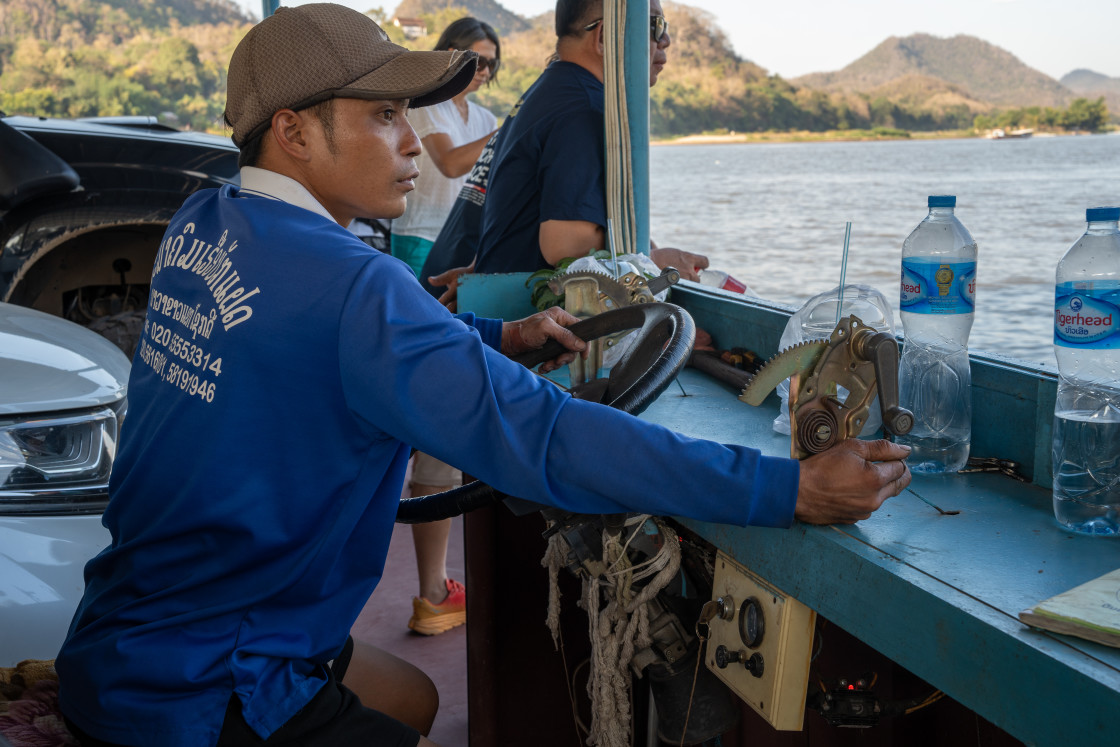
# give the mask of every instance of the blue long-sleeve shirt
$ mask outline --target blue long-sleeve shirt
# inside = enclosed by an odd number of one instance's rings
[[[510,494],[584,513],[647,512],[738,524],[785,526],[791,523],[799,475],[796,461],[762,457],[756,450],[690,439],[603,406],[573,399],[500,354],[500,321],[454,317],[422,290],[406,264],[371,249],[325,216],[282,201],[250,196],[230,186],[193,195],[169,226],[154,267],[148,316],[129,382],[129,406],[104,518],[113,543],[86,566],[86,592],[57,661],[62,711],[86,732],[107,741],[148,745],[214,744],[231,695],[239,697],[246,722],[263,737],[273,732],[311,699],[324,682],[324,666],[341,648],[356,617],[382,575],[410,445],[452,464]],[[604,469],[599,458],[621,442],[647,457],[642,471]]]

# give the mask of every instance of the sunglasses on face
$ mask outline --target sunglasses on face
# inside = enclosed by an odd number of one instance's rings
[[[478,66],[476,72],[480,72],[484,66],[489,68],[491,77],[497,73],[502,61],[498,58],[489,58],[478,54]]]
[[[667,35],[669,27],[669,23],[664,16],[654,15],[650,17],[650,33],[652,42],[658,43]],[[599,19],[583,27],[584,31],[590,31],[602,24],[602,19]]]

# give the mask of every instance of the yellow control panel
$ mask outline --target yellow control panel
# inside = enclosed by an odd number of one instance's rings
[[[803,604],[785,594],[720,551],[716,557],[712,597],[719,611],[710,622],[705,664],[728,686],[776,729],[794,731],[802,730],[814,634],[816,613]]]

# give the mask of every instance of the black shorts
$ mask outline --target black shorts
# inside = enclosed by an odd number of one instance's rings
[[[384,714],[362,706],[357,696],[339,681],[344,673],[353,647],[349,640],[344,651],[328,670],[328,680],[313,699],[267,739],[263,739],[247,725],[242,715],[240,699],[231,696],[217,747],[239,747],[246,745],[269,747],[347,747],[351,745],[366,747],[417,747],[421,735],[414,729]],[[83,747],[122,747],[87,736],[67,719],[67,726]]]

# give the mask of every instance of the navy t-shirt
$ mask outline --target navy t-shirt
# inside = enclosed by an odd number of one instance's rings
[[[539,224],[549,220],[586,221],[604,227],[607,223],[604,170],[604,84],[582,66],[562,61],[551,64],[527,92],[519,110],[509,118],[499,135],[489,176],[490,182],[482,212],[482,230],[476,273],[531,272],[549,267],[539,248]]]
[[[488,187],[490,167],[493,161],[495,144],[510,121],[508,117],[500,130],[488,141],[468,176],[455,201],[450,212],[427,257],[419,275],[420,284],[430,293],[437,298],[446,290],[445,286],[433,287],[427,279],[451,269],[468,266],[474,259],[477,253],[481,231],[482,213]],[[520,101],[510,114],[510,119],[516,114]]]

